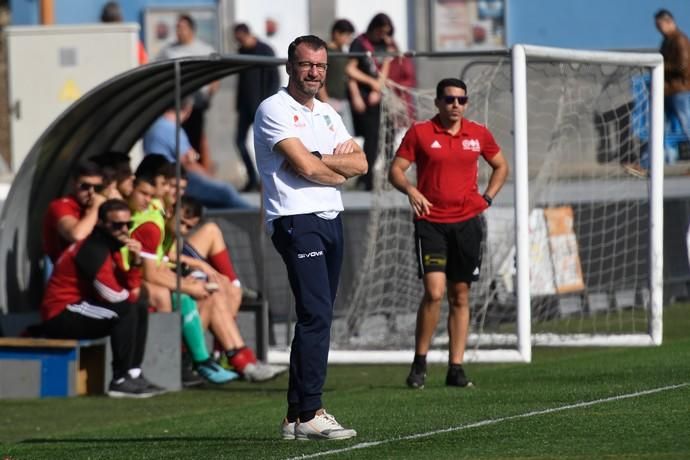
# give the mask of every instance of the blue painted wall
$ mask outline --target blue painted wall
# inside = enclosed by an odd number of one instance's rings
[[[100,21],[101,9],[108,0],[54,0],[55,18],[55,24],[71,24],[96,23]],[[119,2],[126,22],[142,22],[143,12],[146,7],[161,6],[200,6],[217,5],[217,0],[120,0]],[[31,25],[39,23],[39,0],[10,0],[10,5],[13,25]]]
[[[508,46],[518,43],[571,48],[600,49],[657,49],[662,38],[655,27],[653,16],[658,9],[665,8],[672,12],[680,28],[688,34],[690,33],[690,0],[506,0],[508,4],[507,11],[507,42]]]
[[[39,10],[38,4],[39,0],[10,0],[9,4],[11,12],[11,21],[12,25],[31,25],[36,24],[40,21],[38,9]]]

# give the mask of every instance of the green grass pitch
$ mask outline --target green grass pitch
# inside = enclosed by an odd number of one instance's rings
[[[232,383],[225,386],[183,391],[141,401],[91,397],[39,400],[0,400],[0,459],[231,459],[290,458],[320,454],[319,458],[354,459],[555,459],[690,459],[690,304],[665,307],[663,346],[646,348],[535,349],[532,364],[466,364],[466,370],[477,386],[468,390],[444,387],[445,367],[431,366],[425,390],[412,391],[403,386],[408,366],[330,366],[324,398],[327,407],[343,424],[358,429],[359,437],[348,441],[313,442],[281,441],[277,430],[284,413],[287,376],[265,384]]]

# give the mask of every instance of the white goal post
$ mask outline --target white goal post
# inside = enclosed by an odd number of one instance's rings
[[[480,63],[487,68],[466,78],[470,100],[468,118],[487,124],[511,162],[512,178],[488,212],[481,280],[472,286],[473,319],[464,362],[532,362],[532,346],[654,346],[662,342],[663,260],[663,191],[664,165],[663,60],[660,54],[576,50],[516,44],[510,52]],[[428,119],[435,113],[433,88],[405,88],[393,85],[384,95],[379,160],[369,167],[379,171],[372,198],[364,260],[359,267],[352,292],[339,292],[347,300],[334,319],[330,363],[408,363],[412,362],[415,312],[423,292],[414,268],[411,216],[406,198],[386,183],[385,174],[404,129],[416,120]],[[568,290],[552,280],[560,276],[550,224],[568,222],[571,234],[560,234],[567,243],[560,248],[576,259],[581,287]],[[412,55],[418,66],[441,70],[441,79],[468,62],[464,53],[421,53]],[[620,167],[631,150],[647,150],[650,160],[648,179],[632,178]],[[444,311],[427,362],[446,363],[448,358]],[[622,142],[620,158],[599,160],[601,144],[610,143]],[[289,362],[289,349],[271,349],[269,362]],[[551,290],[543,288],[540,272],[549,263]],[[535,260],[535,249],[538,244],[546,244],[545,255],[536,253],[549,261]],[[565,175],[556,177],[567,162]],[[540,242],[533,235],[542,231]]]
[[[515,204],[517,264],[518,330],[518,350],[523,361],[530,362],[532,342],[539,345],[608,346],[660,345],[662,340],[663,260],[663,128],[664,124],[663,101],[663,60],[661,54],[593,51],[575,50],[517,44],[512,49],[515,162],[514,168],[516,204]],[[527,56],[539,58],[579,62],[644,66],[652,69],[650,97],[651,118],[650,135],[651,162],[650,175],[650,287],[650,329],[648,334],[610,336],[586,335],[559,336],[547,335],[531,337],[529,229],[529,196],[527,116],[528,112],[526,64]]]

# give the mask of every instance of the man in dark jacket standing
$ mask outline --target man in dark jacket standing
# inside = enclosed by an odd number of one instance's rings
[[[237,105],[238,119],[236,135],[236,143],[247,171],[248,179],[243,191],[249,191],[258,190],[258,179],[256,170],[247,148],[246,144],[248,132],[254,121],[255,112],[262,101],[277,92],[280,82],[277,68],[273,66],[268,67],[254,66],[239,73],[239,78],[237,92]],[[234,36],[239,46],[238,54],[262,56],[275,56],[274,50],[267,44],[259,40],[256,36],[252,35],[249,28],[246,24],[241,23],[234,26]]]
[[[666,113],[675,115],[678,119],[687,138],[690,139],[690,40],[678,27],[672,15],[668,10],[663,9],[656,12],[655,19],[657,28],[664,37],[660,48],[660,52],[664,58],[665,102]]]

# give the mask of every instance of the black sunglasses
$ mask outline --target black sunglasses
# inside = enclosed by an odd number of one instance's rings
[[[442,98],[445,103],[449,105],[455,103],[453,102],[457,101],[459,105],[465,105],[468,101],[468,96],[445,96]]]
[[[93,189],[96,193],[101,192],[104,188],[105,187],[101,184],[96,184],[85,182],[83,182],[78,184],[78,189],[82,191],[87,191],[91,189]]]
[[[124,228],[129,229],[131,229],[133,225],[133,221],[110,221],[106,224],[114,230],[119,230]]]

